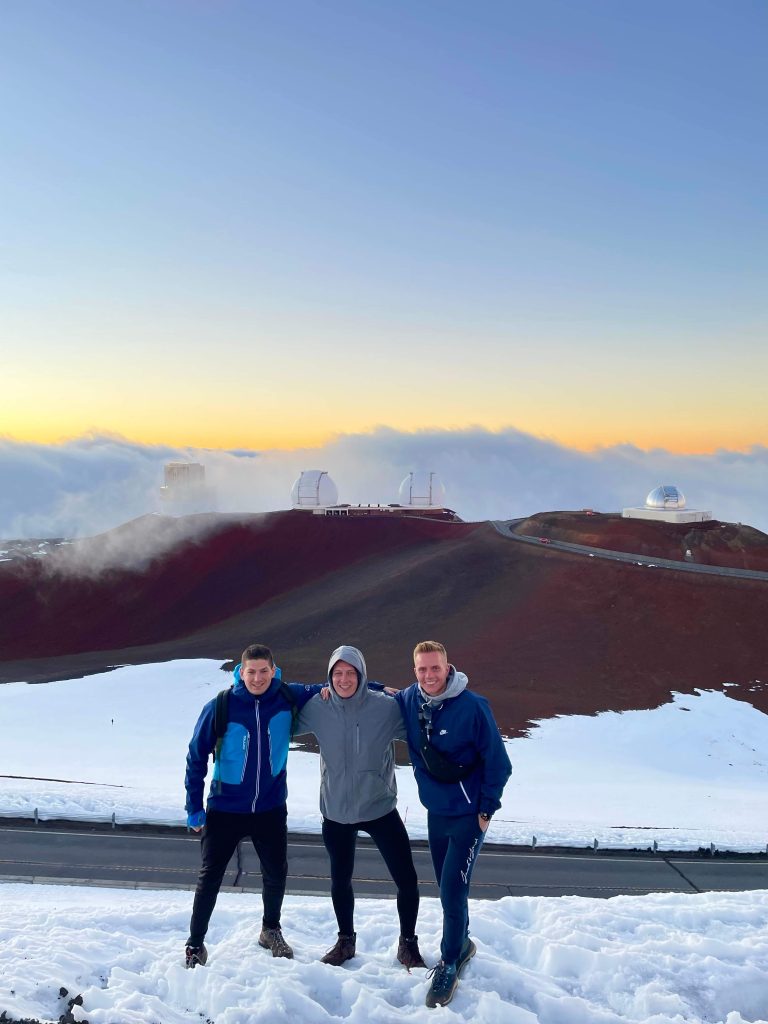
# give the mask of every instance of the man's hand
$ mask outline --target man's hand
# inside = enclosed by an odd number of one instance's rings
[[[384,692],[389,695],[392,696],[399,692],[399,689],[391,687],[385,686],[384,688]]]
[[[205,824],[206,814],[205,809],[198,812],[188,814],[187,820],[187,824],[194,832],[199,833]]]
[[[490,825],[490,819],[485,818],[479,814],[478,819],[479,826],[482,832],[485,833]]]
[[[320,694],[322,700],[327,701],[331,699],[331,690],[330,686],[326,685],[321,689]]]

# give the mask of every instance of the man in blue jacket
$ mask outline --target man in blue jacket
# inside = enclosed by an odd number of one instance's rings
[[[477,950],[468,933],[468,893],[473,868],[492,816],[501,805],[501,795],[511,771],[510,761],[487,700],[467,690],[468,677],[449,663],[444,645],[434,641],[423,641],[414,648],[416,683],[394,695],[401,709],[406,728],[409,751],[421,802],[428,810],[428,838],[443,911],[441,959],[432,971],[426,1006],[446,1005],[454,995],[462,969]]]
[[[323,687],[287,683],[287,695],[269,647],[255,643],[246,648],[234,673],[235,683],[229,694],[226,731],[218,746],[215,727],[216,697],[203,707],[189,746],[185,781],[188,824],[196,833],[202,829],[202,865],[196,889],[185,957],[187,969],[206,964],[207,954],[204,939],[226,869],[240,839],[250,838],[259,858],[262,874],[263,921],[258,945],[270,950],[274,957],[293,958],[293,952],[281,933],[280,916],[287,876],[287,792],[286,769],[294,707],[298,710]],[[214,771],[206,809],[203,809],[204,784],[210,756],[215,750]]]

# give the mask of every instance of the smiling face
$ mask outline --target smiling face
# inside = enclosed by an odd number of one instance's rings
[[[428,696],[438,696],[446,689],[449,667],[447,659],[441,652],[435,651],[417,653],[414,658],[414,667],[416,678],[422,689]]]
[[[359,684],[359,680],[357,672],[354,666],[342,660],[338,660],[334,665],[331,672],[331,681],[334,689],[339,696],[345,699],[353,696],[357,689]]]
[[[241,678],[248,692],[255,696],[260,696],[268,690],[276,671],[275,666],[265,659],[246,660],[241,665],[240,672]]]

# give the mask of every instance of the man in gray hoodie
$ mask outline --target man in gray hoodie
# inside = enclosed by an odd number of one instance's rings
[[[406,829],[396,808],[397,804],[393,739],[406,737],[401,711],[392,697],[368,688],[366,663],[362,654],[356,647],[341,645],[331,655],[328,667],[330,699],[324,700],[319,693],[306,703],[299,714],[296,733],[314,733],[320,746],[322,835],[330,859],[332,900],[338,924],[338,941],[321,960],[337,967],[355,955],[353,872],[357,832],[366,831],[377,845],[397,887],[397,906],[400,924],[397,958],[406,968],[427,967],[420,954],[415,930],[419,903],[418,882]]]

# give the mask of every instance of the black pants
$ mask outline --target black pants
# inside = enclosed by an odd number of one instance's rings
[[[354,897],[352,878],[354,867],[356,839],[359,831],[367,832],[378,848],[397,887],[397,905],[401,934],[409,938],[415,934],[419,902],[418,882],[407,832],[396,809],[375,820],[344,824],[323,818],[322,831],[323,839],[330,858],[332,900],[340,934],[353,934]]]
[[[212,810],[207,813],[201,841],[202,865],[195,892],[188,945],[200,946],[203,942],[227,866],[240,840],[250,838],[259,859],[262,876],[263,925],[272,928],[278,927],[287,878],[287,806],[281,806],[263,813],[241,814]]]

